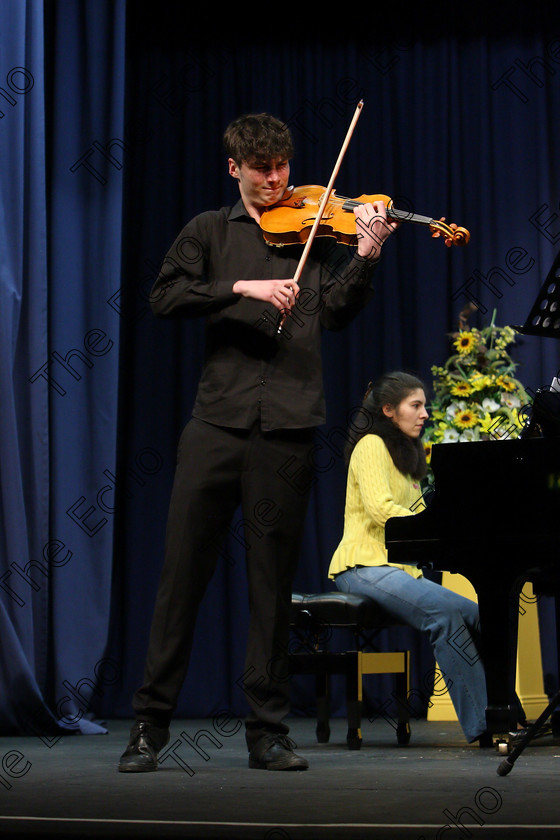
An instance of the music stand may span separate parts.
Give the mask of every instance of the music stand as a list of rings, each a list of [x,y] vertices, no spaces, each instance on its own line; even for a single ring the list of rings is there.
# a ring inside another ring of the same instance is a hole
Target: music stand
[[[512,327],[518,332],[525,335],[532,335],[560,339],[560,252],[556,257],[533,305],[530,313],[524,325]],[[549,388],[542,388],[537,391],[534,397],[530,421],[522,433],[521,437],[541,436],[548,437],[560,435],[560,381],[556,375]]]
[[[539,732],[548,719],[553,713],[554,709],[560,701],[560,690],[558,690],[548,705],[535,722],[528,727],[527,731],[519,741],[513,748],[511,752],[500,764],[497,770],[497,775],[504,776],[510,773],[516,760],[530,742]],[[553,735],[555,728],[553,723]]]
[[[524,326],[513,326],[515,330],[521,334],[560,339],[560,252],[555,259],[542,286]],[[535,395],[532,408],[530,421],[523,434],[524,437],[536,435],[547,436],[560,436],[560,379],[555,376],[549,389],[539,389]],[[502,761],[497,770],[497,775],[504,776],[510,773],[516,760],[541,729],[560,702],[560,689],[554,695],[545,709],[524,735],[514,746],[510,754]],[[557,649],[560,669],[560,622],[558,598],[556,594]],[[555,735],[556,724],[553,720],[552,728]]]
[[[546,279],[534,303],[528,318],[523,326],[516,326],[512,327],[521,334],[560,338],[560,251],[554,261],[549,271]]]

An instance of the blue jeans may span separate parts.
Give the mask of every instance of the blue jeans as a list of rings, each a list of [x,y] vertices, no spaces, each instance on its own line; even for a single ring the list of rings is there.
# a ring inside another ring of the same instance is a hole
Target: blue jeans
[[[340,591],[368,595],[390,613],[412,627],[428,633],[438,665],[447,686],[459,721],[468,742],[475,740],[486,730],[485,708],[487,703],[485,674],[478,650],[480,636],[478,628],[478,604],[425,578],[414,578],[403,570],[390,566],[354,567],[337,575],[334,582]]]

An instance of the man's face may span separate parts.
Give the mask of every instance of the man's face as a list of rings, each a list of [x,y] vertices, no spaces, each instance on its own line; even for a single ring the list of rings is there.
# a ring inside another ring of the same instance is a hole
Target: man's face
[[[260,212],[263,208],[276,204],[282,197],[287,189],[290,172],[290,165],[288,160],[275,159],[268,161],[256,161],[251,163],[243,162],[239,167],[231,157],[228,161],[229,174],[238,180],[242,199],[248,211],[252,208]]]

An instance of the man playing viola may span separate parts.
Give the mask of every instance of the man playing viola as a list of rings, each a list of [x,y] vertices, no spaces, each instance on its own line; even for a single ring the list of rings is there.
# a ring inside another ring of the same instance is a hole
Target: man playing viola
[[[331,240],[315,239],[298,283],[293,280],[303,248],[300,244],[277,248],[266,243],[258,223],[263,212],[281,199],[288,185],[293,147],[287,125],[267,114],[241,116],[228,126],[224,138],[230,176],[238,181],[240,196],[235,206],[204,212],[188,223],[171,246],[152,291],[152,310],[160,318],[206,318],[206,355],[192,415],[181,436],[167,526],[165,556],[154,610],[143,683],[132,699],[136,721],[118,768],[120,772],[156,771],[158,753],[169,740],[169,726],[187,671],[198,608],[213,573],[230,522],[240,503],[247,522],[260,509],[260,537],[246,541],[250,618],[243,686],[251,710],[244,725],[251,768],[274,770],[304,770],[308,761],[295,753],[285,720],[290,708],[287,658],[291,593],[312,479],[311,453],[315,428],[325,422],[320,349],[321,328],[338,330],[346,326],[372,297],[372,276],[384,242],[397,225],[387,220],[384,204],[365,204],[355,209],[359,235],[356,249],[338,245]]]

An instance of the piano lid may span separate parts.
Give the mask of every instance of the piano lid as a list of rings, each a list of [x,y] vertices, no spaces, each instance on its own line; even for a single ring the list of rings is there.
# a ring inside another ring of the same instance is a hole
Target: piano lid
[[[560,338],[560,252],[556,257],[526,321],[523,326],[512,326],[520,334]]]
[[[385,539],[391,563],[417,563],[421,553],[426,550],[423,562],[441,570],[457,571],[482,568],[489,554],[493,554],[496,568],[505,565],[543,563],[544,559],[557,564],[560,535],[558,525],[560,506],[560,437],[540,437],[536,438],[447,443],[434,445],[432,452],[435,491],[428,507],[412,516],[392,517],[385,523]],[[410,542],[417,540],[418,544],[408,561],[404,558]],[[435,541],[441,544],[440,554],[436,557],[434,545],[426,546]],[[402,541],[402,552],[394,545]],[[544,544],[547,549],[539,556]]]

